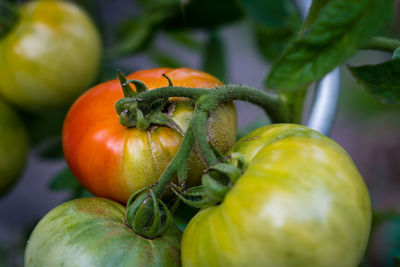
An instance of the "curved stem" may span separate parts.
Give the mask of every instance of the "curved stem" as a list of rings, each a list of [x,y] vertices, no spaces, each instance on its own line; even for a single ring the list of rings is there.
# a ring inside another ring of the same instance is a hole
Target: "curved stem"
[[[196,104],[195,111],[193,114],[192,119],[193,123],[192,123],[191,127],[196,139],[196,142],[202,155],[208,166],[209,166],[217,162],[217,158],[214,152],[211,148],[207,136],[206,126],[208,118],[211,112],[217,107],[219,103],[217,98],[210,96],[207,95],[200,97]]]
[[[224,102],[229,102],[235,100],[240,100],[249,102],[259,106],[264,109],[264,110],[270,118],[273,123],[278,122],[290,122],[289,111],[287,105],[287,101],[284,96],[269,92],[256,89],[251,87],[240,85],[227,85],[218,88],[212,89],[219,97],[219,103]]]
[[[396,48],[400,47],[400,40],[383,37],[380,37],[376,36],[378,37],[373,37],[367,44],[360,48],[363,49],[368,49],[379,50],[388,52],[392,53]]]
[[[270,118],[272,122],[289,122],[290,120],[289,113],[285,97],[283,96],[268,92],[259,90],[251,87],[240,85],[227,85],[211,89],[204,89],[184,87],[164,87],[144,92],[137,96],[141,100],[140,105],[148,105],[153,101],[160,98],[177,97],[187,97],[196,100],[198,100],[201,96],[211,94],[216,95],[218,99],[218,103],[229,102],[235,100],[240,100],[250,102],[263,108]]]
[[[207,90],[194,88],[176,87],[166,87],[144,92],[137,96],[141,99],[140,104],[151,102],[160,97],[189,97],[197,100],[195,108],[188,129],[176,154],[163,173],[154,189],[155,196],[160,198],[166,187],[177,173],[181,165],[188,160],[190,153],[195,142],[196,142],[202,155],[208,166],[215,163],[217,159],[207,140],[206,125],[209,116],[214,109],[221,103],[236,100],[244,100],[261,106],[271,117],[271,121],[288,121],[288,115],[284,100],[278,96],[249,87],[238,85],[228,85],[217,88]],[[270,115],[275,113],[275,117]]]
[[[137,98],[138,98],[144,103],[150,103],[156,100],[161,98],[178,97],[185,97],[190,98],[194,100],[196,100],[203,95],[210,93],[211,90],[207,90],[199,88],[181,87],[169,86],[167,87],[163,87],[147,91],[139,94]]]
[[[212,166],[218,162],[217,157],[209,143],[207,136],[207,122],[210,115],[220,104],[237,100],[244,100],[258,105],[264,109],[270,117],[273,122],[278,121],[284,122],[288,121],[288,111],[287,100],[280,96],[262,91],[249,87],[238,85],[227,85],[220,87],[206,90],[197,88],[176,87],[170,86],[142,92],[133,97],[125,98],[117,102],[116,106],[126,108],[132,107],[140,111],[142,107],[148,107],[157,100],[164,99],[171,97],[187,97],[196,100],[194,111],[185,135],[177,152],[164,171],[152,190],[152,201],[146,201],[146,197],[141,196],[128,205],[127,216],[131,213],[132,229],[142,235],[151,238],[158,235],[162,232],[159,228],[160,224],[159,217],[155,216],[158,212],[159,205],[154,204],[155,199],[160,199],[165,190],[174,177],[178,176],[179,181],[184,181],[187,176],[187,163],[193,147],[196,141],[199,148],[200,152],[208,167]],[[212,183],[211,177],[209,185],[213,192],[221,192],[227,190],[218,183]],[[117,108],[119,113],[122,111]]]
[[[187,161],[194,145],[195,141],[195,137],[192,130],[189,125],[189,127],[187,131],[177,152],[174,157],[170,162],[167,167],[162,174],[155,187],[154,188],[154,193],[157,198],[160,198],[163,193],[164,193],[165,189],[173,178],[174,178],[178,171],[179,166]]]

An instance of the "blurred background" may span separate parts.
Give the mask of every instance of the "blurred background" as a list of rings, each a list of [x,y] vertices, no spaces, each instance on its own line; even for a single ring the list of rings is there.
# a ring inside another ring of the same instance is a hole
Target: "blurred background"
[[[300,18],[290,1],[285,1],[284,12],[273,12],[270,23],[263,21],[247,7],[240,6],[236,1],[226,0],[213,1],[209,0],[190,1],[168,0],[141,1],[123,0],[84,0],[74,2],[85,10],[95,23],[102,39],[103,53],[97,77],[93,84],[116,78],[116,70],[120,69],[127,74],[138,70],[156,67],[186,67],[204,70],[213,74],[226,83],[239,83],[262,89],[264,80],[272,62],[301,26]],[[338,112],[331,137],[346,149],[355,162],[367,184],[376,213],[374,227],[368,251],[363,266],[394,266],[393,257],[400,253],[400,221],[397,212],[400,208],[400,106],[381,104],[366,92],[353,78],[344,64],[341,68],[341,92]],[[62,107],[38,112],[29,112],[13,107],[21,117],[28,132],[30,140],[30,149],[24,170],[19,180],[11,190],[0,199],[0,266],[23,266],[23,253],[27,238],[35,225],[48,211],[68,199],[81,196],[89,195],[71,176],[62,155],[60,140],[62,121],[72,101]],[[259,108],[249,104],[237,102],[239,135],[243,135],[260,126],[268,123],[268,119]],[[390,53],[365,50],[357,53],[346,64],[354,66],[366,64],[376,64],[391,59]],[[395,21],[380,33],[385,36],[400,37],[400,11],[397,7]],[[265,1],[272,3],[268,6],[274,9],[273,1]],[[306,103],[306,111],[310,101],[310,95]],[[18,5],[25,1],[13,1]]]

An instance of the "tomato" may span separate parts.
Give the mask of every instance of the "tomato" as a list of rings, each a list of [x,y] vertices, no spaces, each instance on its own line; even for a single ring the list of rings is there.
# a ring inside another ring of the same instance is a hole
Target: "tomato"
[[[371,205],[369,195],[363,180],[353,162],[346,152],[334,141],[306,127],[292,124],[279,124],[259,128],[237,142],[231,150],[244,154],[248,164],[246,171],[227,194],[221,204],[204,208],[189,222],[182,239],[182,262],[183,266],[305,266],[332,266],[355,267],[360,261],[366,248],[371,222]]]
[[[134,233],[125,223],[125,208],[118,203],[111,200],[99,198],[86,198],[84,199],[77,199],[64,203],[50,211],[37,225],[29,238],[25,252],[25,266],[130,266],[180,266],[180,256],[179,247],[182,234],[176,226],[171,226],[168,231],[158,238],[151,240],[146,239]]]
[[[0,40],[0,93],[8,100],[21,107],[33,110],[61,106],[69,103],[86,89],[97,75],[101,53],[101,43],[99,34],[91,20],[86,13],[74,4],[66,1],[59,1],[41,0],[28,2],[20,8],[19,20],[9,33]]]
[[[144,187],[154,184],[158,179],[176,152],[182,139],[182,135],[187,129],[194,107],[193,101],[185,98],[175,98],[171,99],[165,114],[173,120],[179,129],[174,129],[164,126],[151,125],[147,130],[122,126],[114,107],[116,101],[124,96],[118,79],[98,85],[80,97],[71,108],[65,120],[63,130],[63,147],[66,160],[73,173],[80,182],[95,195],[113,199],[125,204],[131,194]],[[158,68],[149,70],[137,71],[126,78],[141,80],[151,89],[168,86],[168,80],[161,75],[166,74],[176,86],[211,88],[221,85],[221,82],[212,76],[203,72],[185,68],[176,69]],[[236,136],[236,112],[232,102],[218,107],[209,120],[208,125],[208,134],[211,143],[221,151],[226,152],[234,143]],[[195,150],[189,160],[189,184],[199,184],[205,166]]]
[[[28,138],[24,127],[18,116],[14,112],[7,104],[0,99],[0,196],[6,193],[17,181],[25,163],[28,147]]]

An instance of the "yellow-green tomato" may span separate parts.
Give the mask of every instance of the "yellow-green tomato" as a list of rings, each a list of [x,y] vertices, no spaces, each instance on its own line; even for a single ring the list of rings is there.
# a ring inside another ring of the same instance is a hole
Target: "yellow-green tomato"
[[[182,232],[175,226],[171,226],[163,235],[152,240],[139,236],[125,223],[125,207],[114,201],[102,198],[82,198],[63,203],[52,210],[39,222],[29,238],[25,252],[24,266],[37,267],[114,267],[155,266],[176,267],[180,266],[180,252],[179,248]]]
[[[17,115],[4,101],[0,99],[0,197],[6,193],[17,181],[24,166],[27,154],[28,146],[28,138],[24,126]]]
[[[226,196],[221,204],[202,209],[190,222],[184,233],[182,244],[182,262],[184,267],[193,266],[226,266],[317,267],[356,267],[361,260],[367,244],[371,221],[371,206],[368,191],[355,165],[347,153],[334,141],[318,133],[303,126],[288,124],[278,124],[260,128],[241,139],[235,144],[232,150],[243,154],[248,162],[248,168]]]
[[[99,34],[93,23],[86,13],[73,3],[65,1],[41,0],[29,2],[20,7],[18,21],[9,33],[0,40],[0,93],[8,100],[21,107],[32,110],[56,107],[68,104],[88,87],[97,75],[101,53],[101,43]]]

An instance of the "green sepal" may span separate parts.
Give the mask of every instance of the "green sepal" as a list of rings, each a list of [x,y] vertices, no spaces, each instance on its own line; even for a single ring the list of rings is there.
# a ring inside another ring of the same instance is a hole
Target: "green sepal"
[[[150,227],[146,229],[146,227],[143,227],[143,217],[145,216],[136,216],[135,220],[140,218],[142,221],[140,224],[140,228],[136,229],[135,230],[134,228],[135,232],[139,232],[143,231],[143,235],[149,238],[153,238],[157,236],[159,234],[161,223],[161,217],[157,199],[156,198],[152,189],[149,190],[150,196],[152,198],[150,198],[153,204],[153,214],[152,223]],[[144,209],[139,209],[138,212],[143,212]],[[141,207],[142,205],[143,207],[148,203],[142,203]]]
[[[172,87],[173,85],[172,81],[171,80],[167,75],[163,73],[162,76],[166,78],[168,81],[168,86]]]
[[[134,79],[129,79],[131,80],[127,80],[126,83],[127,84],[131,83],[135,85],[136,91],[136,93],[140,93],[145,92],[149,90],[148,88],[142,81]]]
[[[135,201],[134,206],[136,204],[135,203],[139,203],[137,206],[136,212],[135,212],[131,226],[132,229],[138,234],[144,236],[145,230],[146,227],[150,219],[149,213],[145,211],[147,209],[147,205],[149,202],[149,197],[146,195],[145,199],[141,202],[137,201]]]
[[[151,239],[155,238],[165,232],[172,223],[173,221],[172,213],[170,212],[168,208],[161,200],[157,199],[153,190],[146,187],[134,193],[129,199],[127,203],[127,208],[126,219],[129,226],[131,227],[133,231],[142,236]],[[164,210],[162,214],[160,209]],[[147,193],[143,193],[143,192],[147,190]],[[165,216],[165,219],[162,217]]]
[[[180,199],[186,204],[192,207],[199,208],[201,208],[208,205],[214,204],[218,202],[219,201],[212,197],[204,186],[199,186],[190,188],[186,191],[184,192],[181,188],[174,184],[172,184],[171,189],[177,196]]]
[[[212,178],[216,180],[220,179],[221,181],[221,174],[229,178],[230,185],[231,184],[235,184],[239,177],[241,176],[242,172],[239,168],[230,164],[226,163],[217,163],[209,168],[209,174],[216,177]]]
[[[127,223],[130,225],[132,225],[134,217],[139,206],[146,197],[146,195],[145,194],[141,194],[148,188],[144,188],[137,191],[133,194],[132,194],[128,200],[126,207],[126,215]]]
[[[126,109],[128,109],[128,106],[132,104],[138,100],[135,98],[127,98],[127,97],[118,100],[115,105],[115,109],[118,114],[119,114]]]
[[[241,173],[245,173],[244,172],[247,168],[247,162],[243,154],[239,152],[233,152],[228,155],[227,159],[229,159],[229,162],[233,165],[241,170]]]
[[[208,193],[215,199],[221,202],[228,191],[229,193],[230,187],[229,185],[225,185],[221,183],[216,179],[212,177],[209,173],[202,175],[202,185],[206,188],[207,192]]]
[[[162,200],[158,200],[159,203],[162,207],[164,211],[166,217],[165,222],[166,223],[161,223],[161,227],[159,231],[160,235],[161,234],[165,233],[168,229],[173,223],[173,217],[172,213],[165,204]],[[176,209],[178,207],[174,205],[176,204],[175,203],[179,203],[180,202],[175,202],[173,206],[172,208]]]
[[[137,94],[131,87],[124,74],[118,70],[117,69],[117,73],[121,86],[121,87],[123,91],[124,97],[136,97],[137,95]]]
[[[150,121],[147,120],[140,109],[137,108],[136,111],[136,127],[142,130],[146,130],[150,125]]]

